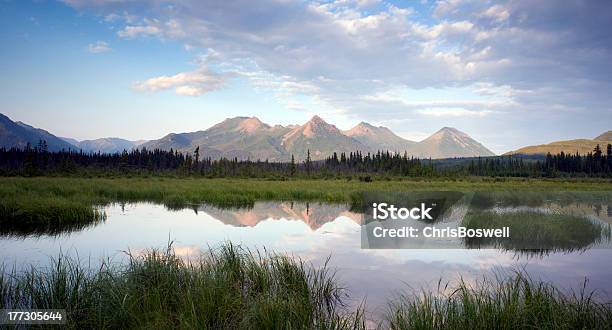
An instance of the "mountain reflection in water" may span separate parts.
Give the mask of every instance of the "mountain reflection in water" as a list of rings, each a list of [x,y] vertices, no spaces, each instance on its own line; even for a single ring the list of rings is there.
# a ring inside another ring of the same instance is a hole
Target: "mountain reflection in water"
[[[194,209],[198,212],[204,212],[227,225],[253,227],[263,221],[285,219],[303,221],[311,230],[316,230],[320,228],[325,224],[333,221],[341,217],[345,217],[351,219],[357,224],[362,224],[362,215],[351,211],[349,205],[339,204],[335,204],[283,202],[256,202],[252,208],[246,209],[223,209],[216,207],[205,205],[198,206]]]

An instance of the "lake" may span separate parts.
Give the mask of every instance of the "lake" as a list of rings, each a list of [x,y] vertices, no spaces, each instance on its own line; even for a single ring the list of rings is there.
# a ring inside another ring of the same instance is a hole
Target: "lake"
[[[330,257],[329,264],[336,271],[341,284],[349,290],[352,304],[356,305],[365,300],[370,313],[379,314],[388,300],[400,292],[436,289],[440,280],[444,283],[462,278],[469,283],[486,277],[510,275],[514,270],[524,270],[534,279],[549,281],[564,289],[579,289],[588,277],[587,287],[598,291],[600,297],[608,297],[612,290],[612,249],[610,249],[609,226],[612,222],[612,208],[608,193],[578,197],[561,194],[556,198],[549,197],[533,202],[515,198],[472,202],[481,213],[502,215],[509,214],[573,215],[602,228],[600,237],[582,237],[565,244],[539,250],[523,250],[507,245],[486,242],[477,245],[460,239],[448,240],[446,248],[434,249],[361,249],[364,216],[349,205],[311,202],[257,202],[250,208],[221,208],[203,204],[176,209],[153,203],[112,204],[99,207],[106,213],[106,220],[81,228],[71,228],[61,231],[31,233],[2,228],[0,239],[0,255],[6,268],[48,265],[50,258],[63,254],[73,256],[94,267],[108,258],[115,262],[125,261],[127,251],[138,253],[150,248],[164,248],[171,242],[177,254],[186,258],[196,258],[201,251],[228,241],[253,249],[265,249],[291,254],[320,266]],[[452,204],[441,222],[456,225],[464,205],[460,203]],[[529,216],[521,221],[531,223]]]

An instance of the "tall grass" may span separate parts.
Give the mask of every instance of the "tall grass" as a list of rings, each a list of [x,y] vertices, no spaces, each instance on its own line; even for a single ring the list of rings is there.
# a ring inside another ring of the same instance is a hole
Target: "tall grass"
[[[611,241],[611,226],[582,216],[578,216],[562,214],[550,214],[532,211],[525,211],[502,213],[490,211],[471,211],[462,219],[461,226],[473,229],[500,229],[504,227],[509,227],[511,237],[505,238],[465,238],[466,247],[479,248],[491,247],[509,250],[522,250],[530,252],[562,251],[567,252],[585,249],[596,243]]]
[[[31,194],[2,196],[0,203],[0,235],[4,235],[9,236],[14,235],[18,236],[29,235],[54,235],[62,233],[80,230],[88,226],[94,225],[104,221],[106,217],[105,213],[98,208],[78,200],[74,200],[62,198],[42,196]]]
[[[388,327],[392,329],[609,329],[612,325],[612,310],[609,304],[597,302],[593,292],[587,292],[586,285],[577,293],[565,294],[550,284],[534,281],[518,271],[513,278],[505,279],[487,280],[471,285],[462,280],[455,288],[440,287],[438,293],[424,292],[419,296],[404,296],[392,303],[387,314]]]
[[[51,269],[39,270],[33,269],[24,273],[3,274],[0,278],[1,308],[60,308],[68,310],[68,328],[141,328],[154,329],[177,328],[222,329],[352,329],[364,327],[362,314],[358,311],[351,314],[342,302],[346,295],[327,267],[316,269],[297,259],[270,253],[252,253],[236,245],[228,244],[212,250],[197,261],[187,262],[175,255],[172,249],[164,251],[152,250],[140,255],[130,254],[128,263],[122,266],[105,264],[98,270],[85,269],[72,260],[58,258]]]

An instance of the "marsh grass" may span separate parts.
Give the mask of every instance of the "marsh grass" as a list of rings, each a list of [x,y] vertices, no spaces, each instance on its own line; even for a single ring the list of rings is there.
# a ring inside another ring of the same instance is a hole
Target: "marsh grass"
[[[9,196],[3,196],[0,202],[0,235],[10,236],[39,235],[55,235],[68,232],[77,231],[87,227],[95,225],[104,221],[106,217],[105,213],[97,207],[91,205],[80,201],[54,197],[43,197],[32,194]]]
[[[609,329],[612,325],[612,310],[610,304],[598,302],[595,292],[586,290],[586,281],[580,291],[567,294],[547,283],[533,280],[521,272],[516,272],[514,276],[504,279],[500,277],[493,280],[485,280],[472,285],[462,279],[456,287],[438,286],[438,293],[424,292],[419,295],[404,295],[390,304],[386,319],[389,328],[398,330],[403,329]]]
[[[609,224],[600,223],[584,217],[564,214],[554,214],[531,211],[525,211],[501,213],[490,211],[470,211],[463,219],[461,225],[467,228],[475,229],[479,228],[488,229],[497,229],[509,226],[510,238],[464,238],[466,246],[470,248],[483,248],[488,247],[501,248],[507,250],[521,250],[534,252],[557,251],[568,252],[585,249],[594,244],[604,241],[610,241],[611,229]]]
[[[55,260],[52,267],[44,270],[33,269],[24,273],[4,273],[0,277],[1,308],[59,308],[68,310],[68,328],[139,328],[156,329],[179,328],[222,329],[357,329],[364,327],[361,311],[349,312],[342,302],[347,293],[337,284],[333,273],[326,266],[316,269],[300,260],[277,254],[252,252],[230,243],[209,251],[198,260],[189,262],[176,255],[170,247],[166,251],[150,250],[142,254],[129,254],[129,261],[122,265],[105,264],[98,270],[86,269],[73,260],[62,258]]]

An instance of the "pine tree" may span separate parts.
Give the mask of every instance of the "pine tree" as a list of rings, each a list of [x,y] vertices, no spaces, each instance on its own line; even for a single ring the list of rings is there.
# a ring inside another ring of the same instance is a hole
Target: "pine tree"
[[[311,160],[310,151],[311,150],[307,149],[307,157],[305,163],[306,171],[308,175],[310,175],[311,165]]]
[[[198,164],[200,154],[199,153],[200,148],[201,147],[197,146],[194,152],[194,158],[195,158],[194,160],[195,164]]]
[[[296,166],[295,161],[293,153],[291,156],[290,171],[290,175],[293,176],[295,175],[296,170]]]
[[[607,167],[606,171],[609,173],[612,172],[612,144],[608,144],[607,146],[606,159]]]

